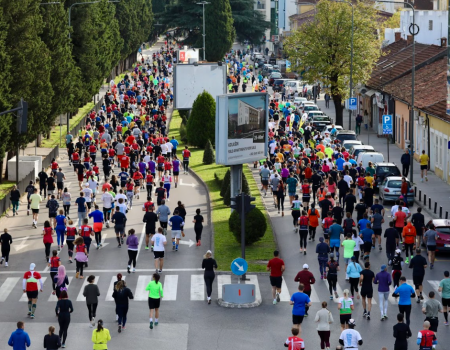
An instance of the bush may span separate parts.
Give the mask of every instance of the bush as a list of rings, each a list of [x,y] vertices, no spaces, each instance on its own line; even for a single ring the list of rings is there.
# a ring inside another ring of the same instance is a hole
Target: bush
[[[245,215],[245,244],[250,245],[254,243],[259,241],[264,235],[267,229],[267,224],[266,219],[263,213],[257,208],[255,208]],[[234,210],[229,219],[229,228],[238,243],[242,242],[241,241],[241,219],[239,214]]]
[[[187,124],[188,116],[189,111],[187,110],[178,110],[180,116],[182,120],[181,124],[185,126]]]
[[[226,189],[223,197],[223,201],[224,205],[229,206],[231,205],[231,184],[229,183]]]
[[[208,140],[203,154],[203,163],[209,165],[207,164],[211,164],[215,163],[215,155],[213,147],[210,141],[211,140]]]
[[[220,175],[222,174],[218,174],[216,171],[214,174],[215,181],[218,187],[222,189],[223,179]]]
[[[203,91],[194,101],[191,113],[187,122],[187,133],[188,143],[193,146],[204,148],[206,145],[209,139],[213,145],[215,142],[215,112],[216,106],[214,98],[207,92]]]
[[[225,196],[225,192],[227,191],[228,187],[230,187],[231,179],[230,169],[228,169],[223,179],[221,187],[220,196],[223,197]]]
[[[250,190],[248,183],[248,182],[244,173],[242,171],[242,192],[246,194],[251,195]]]
[[[181,124],[179,129],[180,135],[180,140],[183,142],[187,143],[187,135],[186,126],[182,124]]]

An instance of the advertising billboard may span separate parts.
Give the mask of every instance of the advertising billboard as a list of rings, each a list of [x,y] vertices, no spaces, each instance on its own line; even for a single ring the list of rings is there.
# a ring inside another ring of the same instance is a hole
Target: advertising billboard
[[[178,64],[174,66],[174,109],[183,110],[192,109],[193,103],[199,94],[201,94],[204,90],[211,94],[214,99],[219,95],[227,94],[226,85],[226,65],[219,66],[216,62],[210,64]]]
[[[178,52],[177,62],[180,63],[188,63],[190,58],[196,59],[198,62],[199,58],[199,52],[198,50],[188,49],[179,49]]]
[[[246,93],[242,94],[233,94],[217,96],[216,101],[216,164],[235,165],[256,161],[266,157],[268,144],[268,95],[265,93]]]

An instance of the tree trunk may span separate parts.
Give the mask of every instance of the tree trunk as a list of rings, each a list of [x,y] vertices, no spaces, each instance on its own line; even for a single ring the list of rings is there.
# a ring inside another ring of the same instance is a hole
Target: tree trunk
[[[333,99],[335,108],[335,112],[336,118],[334,122],[335,124],[343,126],[343,116],[342,97],[339,95],[332,95]]]

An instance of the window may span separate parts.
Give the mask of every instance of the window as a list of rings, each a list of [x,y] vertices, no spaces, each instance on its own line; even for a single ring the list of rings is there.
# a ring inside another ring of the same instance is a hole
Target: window
[[[265,3],[261,3],[259,0],[257,3],[257,9],[260,10],[264,10],[265,8]]]
[[[433,29],[433,20],[429,20],[428,28],[431,32]]]
[[[440,140],[439,147],[439,157],[440,161],[439,162],[441,165],[441,170],[443,167],[444,162],[443,159],[443,138],[441,137],[438,139]]]

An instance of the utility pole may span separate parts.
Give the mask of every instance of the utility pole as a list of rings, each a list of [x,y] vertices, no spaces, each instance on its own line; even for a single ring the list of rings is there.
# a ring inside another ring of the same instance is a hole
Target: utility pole
[[[210,4],[210,2],[202,1],[196,4],[198,5],[202,5],[203,9],[203,35],[202,33],[203,39],[203,61],[206,61],[205,44],[205,39],[206,35],[205,30],[205,5]]]

